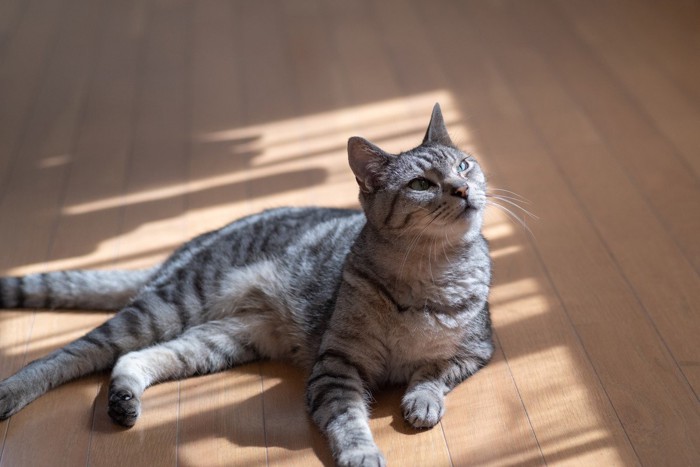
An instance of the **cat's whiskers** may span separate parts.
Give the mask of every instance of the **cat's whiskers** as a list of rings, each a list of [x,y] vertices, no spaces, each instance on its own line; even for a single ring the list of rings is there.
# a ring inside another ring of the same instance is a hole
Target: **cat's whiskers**
[[[442,242],[442,246],[443,254],[448,264],[449,264],[451,268],[453,265],[452,261],[449,258],[446,251],[445,245],[448,244],[452,250],[453,247],[449,239],[445,230],[444,229],[443,234],[445,240],[446,241]]]
[[[435,279],[433,275],[431,260],[432,256],[433,247],[435,247],[436,243],[437,237],[433,237],[433,241],[429,249],[428,263],[430,275],[431,277],[431,281],[434,286],[435,283]],[[437,250],[436,252],[436,260],[437,258]]]
[[[426,214],[426,218],[433,214],[433,216],[423,229],[411,240],[408,247],[400,268],[399,273],[397,277],[397,282],[403,279],[403,271],[407,260],[414,247],[417,245],[420,239],[426,231],[436,219],[440,216],[441,212],[441,208],[439,207],[427,215]]]
[[[496,199],[503,202],[515,207],[519,209],[524,213],[534,219],[540,219],[536,215],[531,212],[518,204],[512,198],[489,194],[487,197],[488,198]]]
[[[432,221],[431,221],[417,234],[414,236],[410,242],[403,259],[397,280],[403,280],[403,271],[407,260],[410,254],[413,249],[418,243],[423,234],[427,229]]]
[[[417,242],[418,237],[422,234],[423,230],[420,231],[420,232],[413,237],[409,243],[408,247],[404,256],[397,278],[397,283],[399,282],[398,281],[403,279],[403,269],[405,265],[409,255],[413,247],[415,242]]]
[[[516,215],[513,211],[508,208],[493,201],[487,200],[487,205],[493,206],[501,210],[518,223],[525,228],[532,238],[535,238],[534,234],[531,230],[526,224],[523,219]]]
[[[501,199],[506,199],[511,200],[515,202],[526,204],[533,204],[529,201],[525,200],[512,196],[505,195],[501,194],[490,194],[487,196],[492,197],[497,197]]]
[[[527,204],[531,204],[531,202],[526,198],[519,194],[512,191],[499,188],[489,188],[490,192],[498,191],[510,194],[511,195],[515,198]],[[500,196],[504,196],[506,195],[502,195]]]

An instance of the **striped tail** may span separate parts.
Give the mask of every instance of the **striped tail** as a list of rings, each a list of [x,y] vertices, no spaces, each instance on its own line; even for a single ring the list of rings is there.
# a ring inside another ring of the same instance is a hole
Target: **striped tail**
[[[60,309],[111,310],[118,310],[127,304],[152,275],[155,269],[125,271],[77,270],[42,273],[16,277],[0,277],[0,309],[29,308]]]

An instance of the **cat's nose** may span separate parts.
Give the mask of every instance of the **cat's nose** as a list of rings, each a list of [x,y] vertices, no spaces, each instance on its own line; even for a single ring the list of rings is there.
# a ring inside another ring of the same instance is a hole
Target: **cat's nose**
[[[467,199],[469,190],[469,188],[467,185],[463,185],[454,189],[452,193],[455,196],[461,197],[462,198]]]

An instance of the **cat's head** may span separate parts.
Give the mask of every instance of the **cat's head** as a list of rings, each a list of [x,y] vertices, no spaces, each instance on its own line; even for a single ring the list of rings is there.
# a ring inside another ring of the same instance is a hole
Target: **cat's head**
[[[459,236],[469,239],[479,234],[483,220],[483,214],[486,203],[486,180],[479,164],[472,156],[461,151],[453,144],[446,129],[440,106],[436,103],[422,144],[414,149],[395,155],[386,152],[363,138],[353,137],[348,140],[349,162],[360,189],[360,200],[369,223],[379,230],[400,235],[407,231],[414,231],[422,236],[441,238]]]

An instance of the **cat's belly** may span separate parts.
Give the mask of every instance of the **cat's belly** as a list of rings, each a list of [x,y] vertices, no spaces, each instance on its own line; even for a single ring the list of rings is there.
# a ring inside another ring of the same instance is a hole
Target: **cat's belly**
[[[272,261],[261,261],[245,267],[233,270],[228,274],[219,293],[218,303],[212,307],[214,311],[210,313],[210,319],[224,317],[239,320],[245,344],[251,346],[262,358],[290,360],[303,367],[308,367],[315,354],[315,348],[309,341],[309,333],[304,324],[304,318],[289,299],[291,295],[284,270],[279,263]]]

